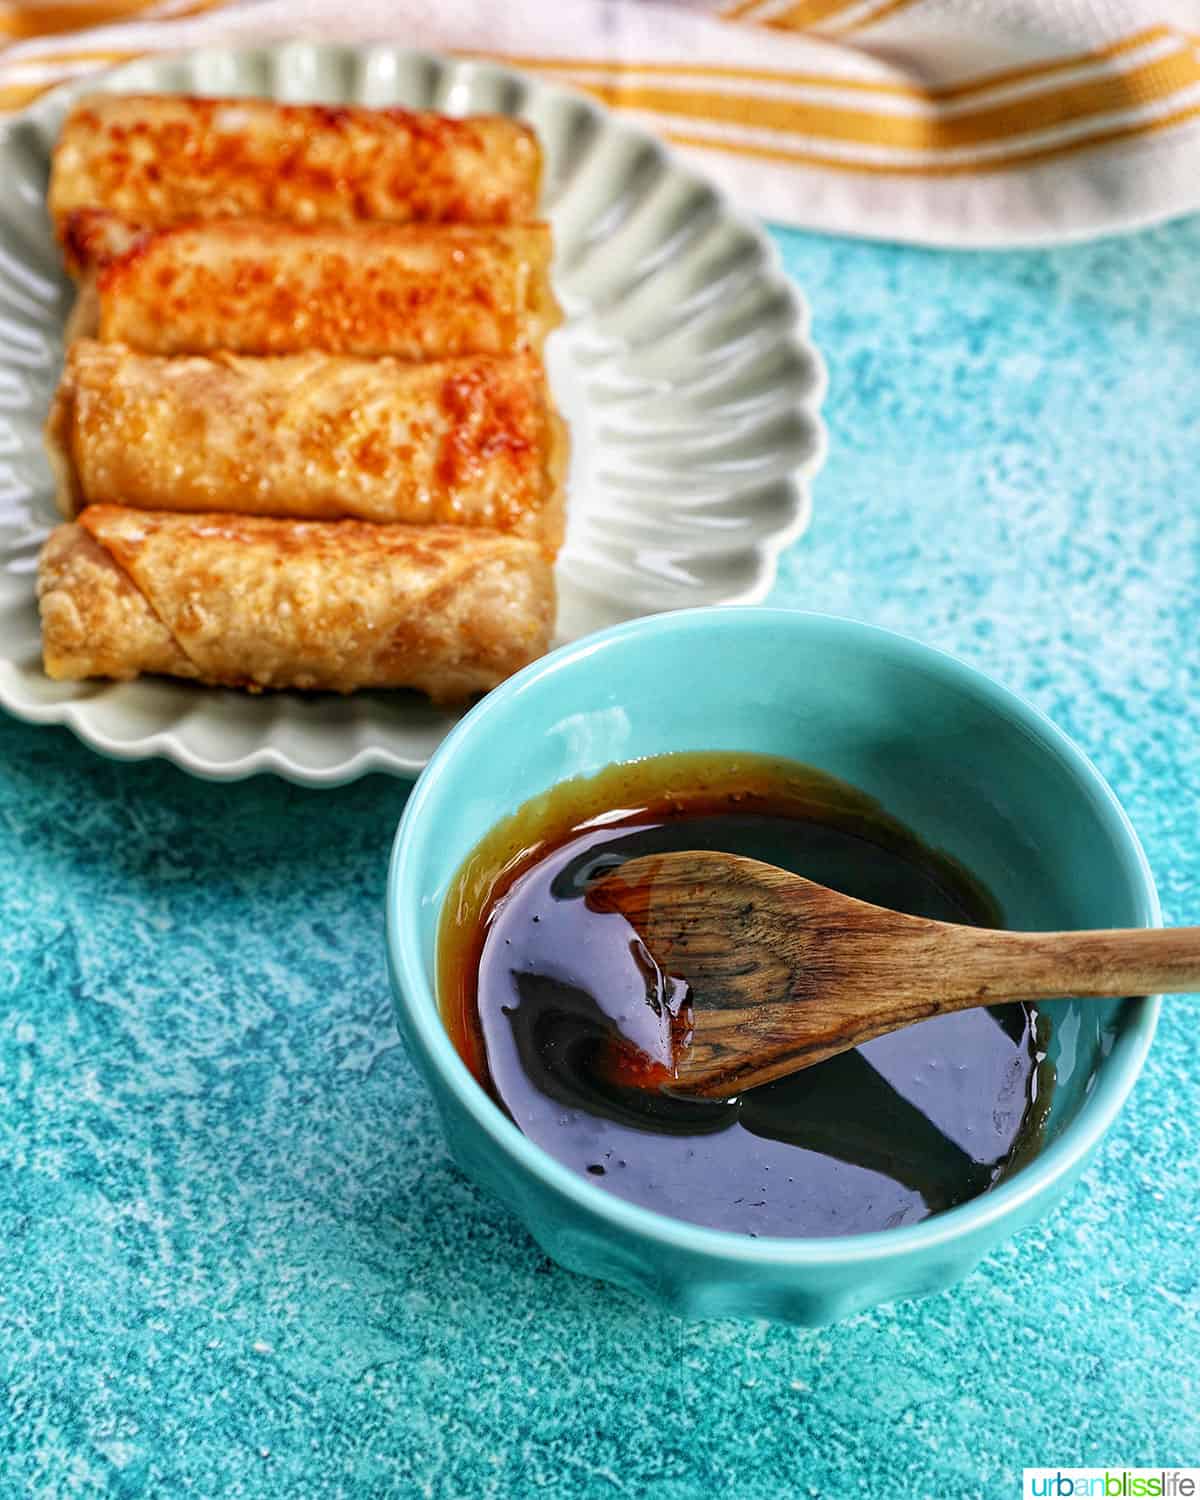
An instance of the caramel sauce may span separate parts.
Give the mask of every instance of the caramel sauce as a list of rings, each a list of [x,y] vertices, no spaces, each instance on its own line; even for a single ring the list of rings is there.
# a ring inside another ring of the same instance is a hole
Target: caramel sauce
[[[463,864],[446,899],[439,938],[439,997],[447,1030],[476,1078],[525,1134],[562,1162],[616,1195],[684,1220],[751,1235],[828,1236],[910,1224],[984,1192],[1037,1149],[1054,1081],[1045,1053],[1048,1025],[1033,1006],[1016,1004],[937,1017],[727,1102],[688,1100],[616,1081],[604,1064],[617,1035],[649,1051],[686,998],[684,985],[657,970],[620,914],[593,911],[583,899],[591,883],[626,859],[667,850],[715,849],[766,860],[863,900],[931,918],[1002,927],[1001,913],[987,891],[958,862],[924,844],[866,795],[820,772],[789,762],[733,752],[676,754],[609,768],[594,777],[566,782],[526,804],[488,834]]]

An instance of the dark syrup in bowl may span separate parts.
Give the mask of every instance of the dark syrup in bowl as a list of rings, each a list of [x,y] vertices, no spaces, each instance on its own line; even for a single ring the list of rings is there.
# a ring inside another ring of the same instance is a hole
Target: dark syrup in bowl
[[[815,770],[758,756],[708,753],[668,756],[611,768],[596,777],[562,784],[493,830],[465,862],[446,901],[439,943],[439,992],[446,1026],[474,1075],[523,1132],[560,1161],[621,1198],[700,1225],[760,1236],[831,1236],[911,1224],[987,1190],[1037,1149],[1054,1079],[1045,1053],[1048,1027],[1034,1005],[1012,1004],[931,1019],[729,1101],[685,1100],[612,1082],[600,1064],[615,1032],[650,1050],[685,994],[651,962],[623,916],[594,910],[584,899],[591,883],[626,859],[667,850],[714,849],[765,860],[864,900],[920,916],[990,926],[1002,925],[998,908],[982,886],[954,860],[924,844],[865,795]]]

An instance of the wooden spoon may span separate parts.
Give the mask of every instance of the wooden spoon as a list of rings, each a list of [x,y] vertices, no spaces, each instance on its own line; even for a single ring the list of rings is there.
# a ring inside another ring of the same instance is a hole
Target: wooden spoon
[[[671,1024],[667,1056],[650,1060],[624,1046],[608,1061],[609,1072],[683,1095],[723,1098],[807,1067],[885,1033],[942,1013],[1011,1001],[1074,997],[1121,996],[1200,989],[1200,928],[1031,933],[990,930],[912,917],[853,899],[761,861],[714,852],[690,851],[634,858],[600,880],[588,893],[589,906],[625,915],[662,971],[687,982],[691,995]]]

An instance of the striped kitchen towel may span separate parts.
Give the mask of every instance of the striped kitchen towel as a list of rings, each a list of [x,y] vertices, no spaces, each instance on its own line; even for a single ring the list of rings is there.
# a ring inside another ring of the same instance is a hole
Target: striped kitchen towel
[[[390,43],[500,59],[582,90],[661,134],[752,210],[778,222],[854,234],[958,247],[1050,242],[1122,230],[1200,208],[1200,0],[359,0],[21,0],[0,2],[0,111],[17,111],[54,85],[150,52],[290,37]]]

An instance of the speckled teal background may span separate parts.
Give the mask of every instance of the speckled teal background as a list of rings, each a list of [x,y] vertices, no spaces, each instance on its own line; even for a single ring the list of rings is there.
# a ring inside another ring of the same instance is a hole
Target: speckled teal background
[[[1148,1069],[1116,1131],[1066,1205],[948,1294],[878,1310],[826,1331],[685,1322],[550,1265],[500,1206],[479,1196],[447,1162],[428,1099],[394,1033],[381,946],[385,860],[406,788],[378,777],[323,795],[267,780],[216,788],[161,764],[109,765],[59,731],[0,720],[0,1449],[0,1494],[241,1497],[696,1497],[1016,1497],[1023,1464],[1200,1465],[1200,1015],[1195,1000],[1169,1001]],[[1120,241],[1041,254],[951,255],[778,234],[788,265],[809,295],[830,370],[831,459],[817,485],[815,527],[784,561],[775,602],[857,615],[949,647],[1027,694],[1081,742],[1116,786],[1145,842],[1170,922],[1200,922],[1200,221]]]

